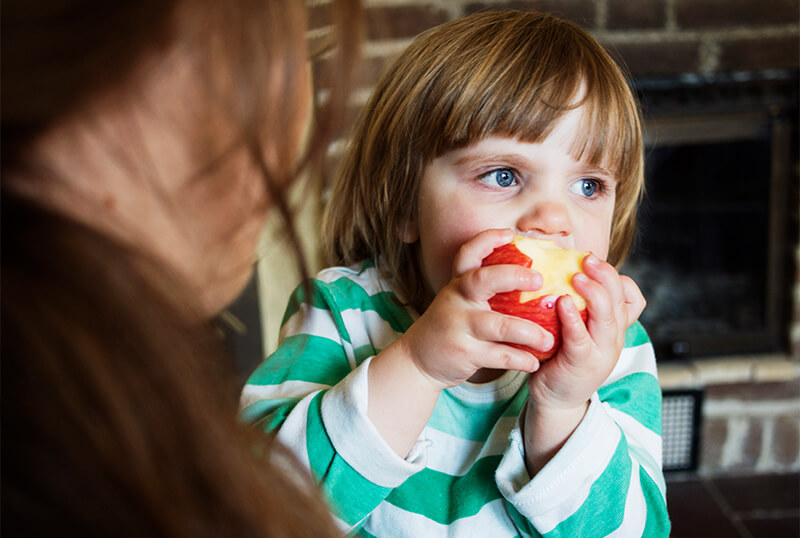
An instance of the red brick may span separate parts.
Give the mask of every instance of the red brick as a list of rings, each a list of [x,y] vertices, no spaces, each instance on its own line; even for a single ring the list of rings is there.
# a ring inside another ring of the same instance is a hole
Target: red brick
[[[796,401],[800,396],[800,384],[796,381],[788,381],[784,382],[746,383],[739,383],[715,385],[710,385],[705,388],[705,397],[707,401],[713,400],[730,399],[745,401],[774,400],[783,400]]]
[[[625,0],[610,0],[608,6],[608,17],[607,28],[617,30],[624,29],[657,28],[665,26],[666,22],[666,13],[665,0],[639,0],[635,1]]]
[[[428,29],[443,23],[449,20],[448,12],[429,5],[409,4],[411,5],[399,6],[374,7],[365,9],[366,21],[366,31],[367,39],[373,40],[380,39],[390,39],[411,38]]]
[[[372,87],[389,60],[383,57],[362,58],[356,69],[352,84],[353,89]],[[328,85],[324,77],[331,61],[327,59],[322,59],[315,62],[312,67],[314,79],[319,87],[327,87]]]
[[[800,13],[798,0],[675,0],[675,12],[678,26],[682,28],[701,28],[735,26],[755,26],[769,24],[778,24],[797,23]]]
[[[700,467],[706,469],[715,469],[719,467],[722,449],[728,432],[727,423],[727,419],[706,419],[703,424],[701,436],[700,455]]]
[[[697,71],[699,59],[699,44],[695,41],[668,41],[659,43],[624,43],[615,45],[611,43],[603,43],[611,56],[634,76],[640,77],[645,76],[672,75]]]
[[[774,460],[778,464],[787,466],[797,462],[800,451],[800,417],[794,416],[776,418],[773,449]]]
[[[798,37],[785,37],[783,38],[766,38],[721,42],[721,49],[719,63],[719,70],[724,71],[779,69],[796,69],[800,64],[800,55],[798,51]]]
[[[740,461],[741,468],[749,470],[754,469],[759,457],[761,453],[761,449],[763,432],[763,425],[760,418],[753,418],[748,421],[748,427],[747,434],[742,448],[741,463]]]
[[[592,28],[596,26],[596,10],[595,3],[591,0],[510,0],[503,2],[493,2],[489,3],[477,2],[465,4],[464,13],[468,14],[484,10],[515,9],[525,11],[537,11],[552,14],[561,18],[575,22],[585,28]]]

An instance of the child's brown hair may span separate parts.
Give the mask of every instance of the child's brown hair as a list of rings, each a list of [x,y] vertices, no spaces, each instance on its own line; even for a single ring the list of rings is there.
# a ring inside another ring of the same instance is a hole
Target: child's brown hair
[[[481,12],[443,24],[422,34],[384,71],[363,111],[333,186],[323,230],[328,263],[349,265],[373,257],[384,275],[392,279],[399,297],[416,307],[424,304],[424,288],[415,247],[400,240],[399,232],[414,219],[419,185],[427,164],[448,151],[466,146],[489,136],[504,136],[535,143],[543,140],[565,112],[585,104],[584,128],[577,134],[573,155],[613,171],[618,181],[608,261],[618,265],[624,260],[634,236],[636,210],[643,188],[643,150],[638,106],[620,69],[594,38],[575,24],[547,14],[516,11]]]

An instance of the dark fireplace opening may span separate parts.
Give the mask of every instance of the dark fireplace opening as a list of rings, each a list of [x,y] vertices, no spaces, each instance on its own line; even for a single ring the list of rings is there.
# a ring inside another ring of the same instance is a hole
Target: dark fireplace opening
[[[788,344],[788,315],[791,305],[793,275],[790,266],[797,225],[791,222],[797,210],[797,78],[797,72],[774,72],[707,78],[694,77],[666,80],[638,81],[637,88],[644,107],[646,155],[646,195],[639,216],[639,237],[623,272],[635,278],[649,302],[642,318],[661,359],[785,351]]]

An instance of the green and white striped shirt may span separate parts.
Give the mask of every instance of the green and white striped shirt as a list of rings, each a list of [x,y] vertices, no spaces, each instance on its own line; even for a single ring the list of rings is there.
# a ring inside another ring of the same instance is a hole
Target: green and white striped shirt
[[[399,305],[390,287],[369,261],[360,266],[322,270],[307,290],[300,286],[292,296],[282,323],[281,345],[252,375],[242,394],[243,417],[276,434],[306,464],[322,488],[343,531],[362,536],[440,537],[444,536],[513,537],[517,536],[578,537],[617,536],[667,536],[670,527],[665,504],[665,486],[661,469],[661,398],[652,346],[638,321],[627,331],[625,347],[615,369],[593,397],[587,415],[563,447],[532,480],[526,470],[518,417],[527,398],[526,373],[511,371],[487,384],[465,383],[442,392],[430,420],[406,459],[397,456],[388,446],[367,417],[367,372],[371,358],[400,336],[417,319],[414,310]]]

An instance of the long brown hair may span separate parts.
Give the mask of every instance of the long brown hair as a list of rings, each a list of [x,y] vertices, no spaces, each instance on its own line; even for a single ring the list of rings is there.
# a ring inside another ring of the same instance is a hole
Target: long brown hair
[[[114,86],[124,85],[142,68],[143,60],[178,44],[188,47],[207,78],[210,93],[229,103],[226,112],[239,131],[236,143],[245,146],[265,178],[272,202],[288,214],[282,193],[299,166],[318,162],[343,107],[347,77],[335,80],[325,106],[316,111],[307,151],[297,163],[280,129],[295,120],[286,101],[297,98],[299,80],[293,74],[307,59],[292,49],[286,36],[304,32],[302,2],[245,0],[236,3],[156,1],[106,2],[84,0],[72,2],[3,2],[2,32],[2,242],[2,530],[9,535],[154,536],[332,536],[336,533],[323,502],[288,453],[278,443],[238,424],[235,374],[212,323],[199,323],[195,304],[179,279],[146,253],[45,207],[10,188],[7,178],[25,171],[25,178],[50,179],[30,148],[37,137]],[[340,56],[330,64],[344,74],[353,69],[359,32],[357,2],[343,0],[333,4],[335,40]],[[198,182],[204,170],[226,155],[224,151],[198,163]],[[197,133],[198,156],[215,133]],[[280,157],[269,167],[262,154],[267,146]]]
[[[499,11],[478,13],[446,23],[421,34],[383,73],[361,115],[333,187],[323,229],[328,263],[349,265],[366,258],[376,258],[382,270],[393,278],[402,297],[415,306],[422,305],[425,287],[421,281],[414,248],[398,238],[398,231],[415,216],[418,188],[426,166],[439,155],[492,135],[514,137],[526,142],[541,142],[565,112],[585,104],[589,112],[572,153],[614,171],[618,180],[609,259],[619,265],[627,254],[635,229],[635,212],[643,185],[642,144],[638,107],[619,67],[590,35],[573,23],[537,12]]]

